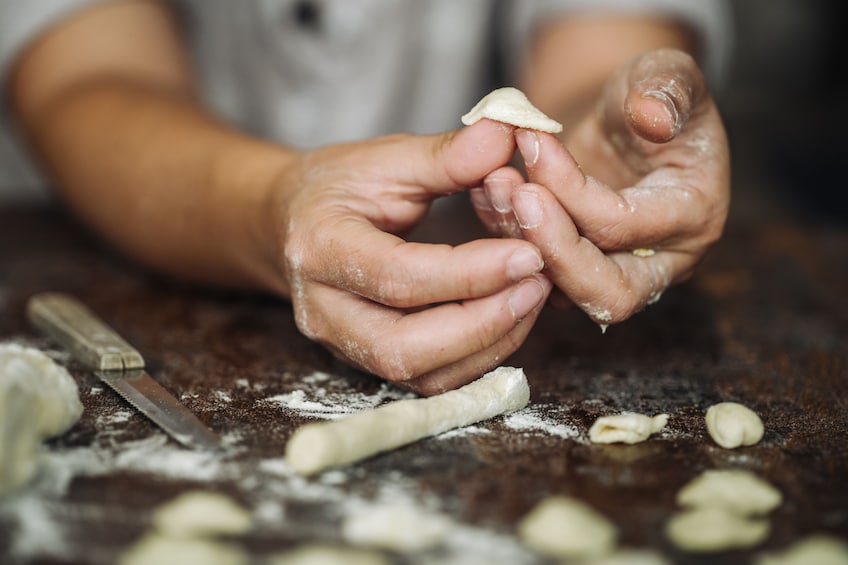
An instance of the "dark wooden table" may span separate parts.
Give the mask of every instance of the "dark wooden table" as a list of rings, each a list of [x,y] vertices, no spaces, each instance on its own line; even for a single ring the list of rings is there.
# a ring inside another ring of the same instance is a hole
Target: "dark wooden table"
[[[447,514],[458,523],[446,547],[415,556],[395,556],[399,563],[440,562],[450,556],[479,556],[491,563],[546,562],[518,547],[514,525],[538,501],[551,494],[571,494],[591,504],[619,526],[623,545],[656,548],[677,563],[748,563],[757,551],[780,548],[810,533],[824,532],[848,538],[848,234],[843,227],[806,225],[766,215],[755,220],[737,218],[692,281],[669,291],[659,303],[605,334],[578,312],[546,312],[525,345],[508,363],[526,368],[533,399],[521,418],[496,419],[462,432],[430,439],[309,480],[295,478],[282,462],[283,446],[295,427],[321,412],[340,412],[399,397],[400,392],[342,365],[295,330],[290,306],[284,300],[196,289],[163,280],[116,256],[65,214],[54,208],[0,208],[0,340],[29,344],[52,352],[76,377],[86,413],[69,433],[48,443],[38,478],[27,489],[0,501],[0,562],[110,563],[149,528],[150,509],[186,490],[198,488],[223,492],[251,509],[258,522],[256,531],[236,541],[260,558],[306,541],[339,540],[338,523],[361,506],[380,501],[409,502]],[[154,377],[227,440],[226,454],[212,455],[184,450],[30,328],[23,313],[28,296],[44,289],[74,293],[143,352]],[[676,509],[674,499],[677,489],[705,468],[748,468],[782,490],[786,502],[771,515],[772,535],[758,549],[703,557],[676,551],[664,538],[663,525]],[[726,400],[743,402],[762,415],[767,433],[758,446],[730,451],[719,448],[707,436],[702,417],[708,405]],[[667,431],[635,446],[594,446],[585,441],[588,428],[597,416],[626,410],[671,415]]]

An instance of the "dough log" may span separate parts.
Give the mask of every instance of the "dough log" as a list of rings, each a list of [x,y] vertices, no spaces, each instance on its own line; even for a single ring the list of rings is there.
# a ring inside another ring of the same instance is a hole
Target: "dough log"
[[[373,409],[365,410],[349,417],[334,421],[308,424],[296,430],[286,446],[286,461],[296,472],[308,476],[327,468],[353,463],[371,456],[418,440],[523,408],[529,401],[529,388],[523,370],[519,368],[500,367],[462,388],[433,397],[401,400]]]

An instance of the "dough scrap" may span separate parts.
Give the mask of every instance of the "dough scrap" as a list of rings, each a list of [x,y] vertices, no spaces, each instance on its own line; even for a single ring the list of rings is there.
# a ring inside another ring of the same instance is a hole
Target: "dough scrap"
[[[618,535],[617,528],[603,516],[584,503],[575,499],[563,496],[552,496],[539,503],[518,525],[519,536],[526,545],[546,555],[557,558],[581,558],[598,557],[610,553],[615,547]]]
[[[121,556],[119,565],[184,565],[194,563],[208,565],[248,565],[249,557],[245,551],[235,544],[200,538],[173,538],[154,531],[146,535]]]
[[[619,415],[599,417],[589,430],[590,442],[607,444],[612,443],[623,443],[632,444],[644,441],[651,435],[660,431],[667,425],[669,414],[661,414],[651,417],[645,415],[633,413],[627,413]]]
[[[471,125],[483,118],[487,118],[519,127],[552,133],[560,133],[563,129],[562,124],[550,118],[534,106],[523,92],[513,87],[505,87],[494,90],[485,96],[467,113],[461,117],[462,124]]]
[[[267,561],[268,565],[389,565],[389,560],[381,554],[367,550],[326,545],[315,544],[302,546],[293,550],[273,556]]]
[[[692,509],[675,515],[666,523],[666,534],[669,540],[681,549],[693,552],[717,552],[732,549],[753,547],[766,539],[770,531],[769,520],[744,517],[720,507],[705,507]]]
[[[679,505],[692,508],[719,508],[741,516],[763,515],[777,508],[782,502],[782,494],[769,483],[746,470],[735,469],[733,470],[707,470],[684,486],[677,494],[677,501]]]
[[[288,465],[300,474],[310,475],[328,468],[353,463],[379,453],[435,435],[523,408],[529,401],[529,387],[522,368],[500,367],[475,381],[456,390],[432,397],[400,400],[333,421],[307,424],[297,429],[287,443],[285,458]]]
[[[171,537],[179,537],[183,538],[222,535],[238,535],[250,531],[253,525],[251,515],[227,496],[209,491],[189,491],[157,508],[153,514],[153,525],[158,531]]]
[[[345,519],[342,525],[342,535],[345,540],[356,545],[367,546],[401,552],[413,552],[435,547],[443,541],[449,532],[450,520],[440,515],[407,505],[378,505],[370,508],[351,513]]]
[[[0,495],[28,482],[36,472],[36,453],[43,440],[66,431],[78,421],[83,410],[76,383],[66,369],[39,350],[12,343],[0,344]]]
[[[758,556],[755,560],[755,565],[848,565],[848,544],[844,541],[830,536],[818,534],[809,537],[797,542],[781,553],[768,553]]]
[[[764,432],[763,422],[757,414],[742,404],[731,402],[723,402],[712,406],[708,409],[705,417],[707,429],[710,435],[717,444],[726,449],[732,449],[737,447],[754,445],[762,439]]]

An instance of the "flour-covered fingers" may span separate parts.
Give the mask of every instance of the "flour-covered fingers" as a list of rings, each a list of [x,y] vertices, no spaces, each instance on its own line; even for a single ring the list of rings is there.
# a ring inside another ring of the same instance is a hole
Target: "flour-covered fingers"
[[[545,273],[565,295],[599,324],[606,325],[625,320],[651,302],[656,300],[669,285],[688,276],[695,262],[694,256],[687,253],[663,251],[638,256],[628,252],[606,253],[579,232],[575,224],[550,191],[540,185],[526,184],[515,192],[512,199],[513,207],[525,238],[536,245],[541,251],[546,263]]]
[[[551,290],[551,282],[543,275],[535,275],[490,296],[442,304],[410,312],[376,303],[363,297],[319,284],[309,284],[295,305],[297,320],[306,322],[309,337],[324,344],[350,363],[391,381],[404,382],[451,365],[468,368],[481,366],[482,361],[477,354],[484,351],[501,358],[513,352],[517,346],[516,337],[527,333],[514,333],[516,327],[532,324]],[[477,361],[463,361],[476,356]]]
[[[313,231],[309,242],[289,241],[291,270],[297,270],[301,279],[313,281],[354,293],[384,305],[401,308],[421,307],[434,303],[488,296],[540,271],[543,267],[542,257],[536,247],[524,241],[511,239],[482,239],[455,246],[406,242],[398,237],[378,230],[367,222],[356,218],[345,218],[337,220],[331,229]]]

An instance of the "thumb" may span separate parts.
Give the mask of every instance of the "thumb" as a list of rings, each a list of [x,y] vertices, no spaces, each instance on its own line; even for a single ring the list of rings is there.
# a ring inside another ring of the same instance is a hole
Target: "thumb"
[[[685,52],[674,49],[663,49],[648,53],[635,60],[627,75],[627,91],[624,102],[624,109],[627,125],[638,136],[655,143],[665,143],[676,137],[690,117],[708,97],[705,79],[693,58]]]
[[[484,119],[470,126],[438,135],[410,137],[409,141],[413,146],[404,146],[401,160],[403,167],[397,171],[399,181],[419,186],[437,195],[446,195],[472,187],[482,186],[483,179],[491,172],[509,163],[515,151],[514,126]]]

